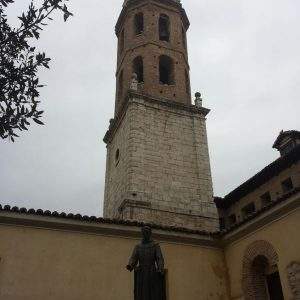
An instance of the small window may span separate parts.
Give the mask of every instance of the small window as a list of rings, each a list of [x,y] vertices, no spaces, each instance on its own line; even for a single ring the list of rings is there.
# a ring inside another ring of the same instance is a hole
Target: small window
[[[169,85],[175,84],[174,83],[174,65],[173,61],[170,57],[163,55],[159,58],[159,76],[160,84]]]
[[[228,218],[229,226],[231,226],[235,224],[236,224],[237,220],[236,215],[235,214],[231,214]]]
[[[170,21],[168,16],[163,14],[161,14],[159,20],[159,38],[162,42],[163,41],[169,42],[170,40]]]
[[[122,31],[119,38],[119,48],[120,54],[123,52],[124,48],[124,39],[125,41],[124,34],[124,30],[122,30]]]
[[[182,40],[183,46],[186,50],[186,45],[187,47],[186,42],[186,32],[184,28],[182,26]]]
[[[134,22],[135,30],[135,34],[138,35],[142,33],[143,33],[144,29],[144,18],[143,13],[139,13],[135,15]]]
[[[117,149],[115,155],[115,163],[118,164],[120,159],[120,151],[121,150]]]
[[[281,183],[283,192],[285,193],[290,191],[293,190],[294,186],[292,181],[291,178],[289,178],[285,180]]]
[[[119,76],[118,83],[118,93],[119,101],[120,101],[123,94],[123,70],[122,70]]]
[[[255,204],[252,202],[250,203],[244,207],[243,206],[242,213],[242,214],[244,218],[247,217],[252,214],[256,211]]]
[[[270,192],[267,192],[265,193],[261,196],[260,197],[262,205],[262,207],[264,207],[271,203],[272,199],[271,201],[271,196]]]
[[[186,69],[185,72],[185,78],[186,92],[189,96],[190,94],[190,82],[189,75]]]
[[[224,230],[225,228],[225,219],[224,218],[220,218],[219,221],[220,230]]]
[[[143,58],[140,56],[139,56],[135,58],[133,62],[133,74],[134,72],[137,76],[137,79],[139,83],[143,83],[144,81],[144,73],[143,62]]]

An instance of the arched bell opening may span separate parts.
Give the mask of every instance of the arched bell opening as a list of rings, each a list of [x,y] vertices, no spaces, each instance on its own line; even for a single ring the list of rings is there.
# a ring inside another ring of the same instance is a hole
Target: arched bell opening
[[[142,34],[144,31],[144,17],[143,13],[139,13],[135,15],[134,20],[134,30],[136,35]]]
[[[167,85],[174,85],[175,83],[174,64],[173,59],[168,56],[164,55],[161,55],[159,59],[159,80],[160,84]]]
[[[163,41],[169,42],[170,40],[170,20],[168,16],[164,14],[161,14],[159,18],[159,38],[162,42]]]
[[[138,83],[143,83],[144,81],[144,70],[143,59],[140,55],[133,60],[133,74],[134,72],[137,76],[137,79]]]

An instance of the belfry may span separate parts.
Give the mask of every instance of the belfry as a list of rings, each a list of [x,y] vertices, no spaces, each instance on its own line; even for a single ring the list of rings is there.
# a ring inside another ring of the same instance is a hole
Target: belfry
[[[208,230],[216,230],[218,223],[217,211],[214,203],[206,129],[206,117],[210,110],[204,108],[199,94],[197,94],[196,105],[192,105],[186,33],[190,25],[187,15],[180,2],[175,0],[128,0],[123,3],[123,8],[116,25],[116,34],[118,38],[118,53],[116,79],[115,115],[104,138],[107,148],[107,156],[104,209],[104,216],[110,218],[118,218]]]

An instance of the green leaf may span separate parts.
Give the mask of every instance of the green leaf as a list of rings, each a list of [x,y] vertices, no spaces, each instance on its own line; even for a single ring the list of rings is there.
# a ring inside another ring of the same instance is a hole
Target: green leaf
[[[36,118],[33,118],[34,122],[35,122],[40,125],[45,125],[43,122]]]

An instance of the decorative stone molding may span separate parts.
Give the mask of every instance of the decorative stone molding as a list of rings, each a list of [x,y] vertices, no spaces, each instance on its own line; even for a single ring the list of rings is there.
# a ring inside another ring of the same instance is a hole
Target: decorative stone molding
[[[268,299],[268,296],[265,283],[264,273],[266,266],[273,267],[278,264],[278,256],[275,249],[269,242],[262,240],[254,242],[246,249],[243,260],[242,282],[242,286],[245,300],[256,300],[261,299],[263,300]]]
[[[293,300],[300,300],[300,263],[298,262],[291,262],[287,267],[287,271],[289,284],[293,295]]]

